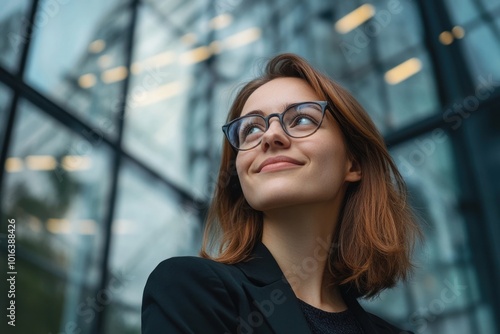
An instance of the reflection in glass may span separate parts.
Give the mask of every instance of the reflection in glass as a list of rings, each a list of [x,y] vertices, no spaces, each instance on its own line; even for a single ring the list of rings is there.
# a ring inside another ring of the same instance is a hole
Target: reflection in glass
[[[492,13],[492,14],[496,12],[497,15],[500,14],[500,4],[498,1],[494,0],[481,0],[480,2],[483,4],[486,11]]]
[[[181,173],[177,171],[186,169],[184,157],[187,147],[190,143],[181,139],[184,135],[183,128],[183,118],[187,115],[189,86],[191,82],[192,66],[186,66],[181,63],[184,53],[193,48],[190,43],[183,42],[181,37],[189,31],[176,32],[169,28],[168,23],[150,6],[142,4],[139,8],[135,38],[137,42],[134,49],[129,90],[126,105],[124,146],[160,173],[175,180],[179,184],[186,183],[187,173]]]
[[[19,278],[17,285],[16,302],[19,306],[19,318],[29,314],[29,320],[19,321],[16,327],[20,333],[32,333],[35,327],[37,332],[64,332],[66,327],[74,324],[84,333],[88,333],[92,309],[87,304],[87,296],[94,296],[100,273],[99,265],[103,242],[102,226],[108,189],[110,151],[100,143],[92,142],[73,134],[26,102],[21,100],[6,165],[6,173],[2,193],[2,222],[8,217],[16,220],[16,243]]]
[[[391,121],[387,98],[384,90],[385,84],[383,84],[383,79],[381,75],[377,75],[376,71],[371,67],[361,76],[352,78],[349,82],[350,87],[355,93],[357,99],[370,115],[378,129],[383,133],[387,132],[388,128],[390,130]]]
[[[473,0],[445,0],[448,9],[450,14],[452,23],[457,25],[461,25],[465,24],[478,16],[478,10],[477,1]]]
[[[122,285],[117,284],[116,295],[113,295],[113,303],[110,309],[106,314],[106,333],[120,333],[131,332],[134,328],[138,333],[140,326],[140,309],[143,289],[150,272],[163,260],[172,256],[185,255],[196,255],[201,245],[201,225],[199,213],[202,208],[183,205],[176,193],[130,163],[126,162],[122,167],[120,174],[117,205],[113,227],[113,239],[110,260],[110,271],[122,277]]]
[[[371,28],[367,30],[377,47],[378,57],[385,60],[418,45],[422,40],[423,37],[422,24],[416,3],[412,2],[392,1],[377,0],[373,1],[376,5],[377,11],[371,24]]]
[[[396,314],[395,321],[417,333],[479,333],[478,325],[481,319],[483,328],[490,329],[482,332],[489,332],[493,325],[489,317],[482,318],[484,314],[492,311],[481,301],[478,291],[478,283],[470,252],[464,221],[459,205],[459,187],[451,153],[451,140],[442,129],[435,129],[431,133],[414,139],[393,149],[391,153],[407,183],[413,208],[420,221],[425,237],[424,242],[417,247],[415,254],[416,272],[409,282],[381,295],[381,298],[370,303],[367,308],[389,317]]]
[[[436,112],[439,104],[434,78],[434,74],[426,52],[419,50],[419,51],[402,57],[395,63],[391,63],[391,67],[386,70],[384,77],[387,87],[387,94],[389,106],[385,120],[387,121],[386,127],[395,129],[403,127],[411,123],[422,119]],[[390,75],[397,80],[392,81]]]
[[[464,39],[462,41],[462,49],[470,66],[473,78],[476,85],[484,85],[484,81],[491,81],[492,78],[497,86],[500,78],[500,62],[497,60],[500,59],[500,42],[492,27],[486,24],[483,24],[477,28],[469,31],[466,31]]]
[[[42,15],[37,16],[40,28],[35,30],[26,75],[27,82],[72,112],[76,113],[98,129],[111,136],[116,135],[116,126],[117,114],[120,109],[120,101],[124,78],[128,76],[128,69],[124,67],[125,55],[126,33],[130,18],[128,2],[91,0],[83,2],[76,1],[56,2],[58,11],[44,20]],[[41,1],[40,12],[48,11],[51,2]]]
[[[387,134],[415,124],[440,111],[430,59],[434,49],[428,51],[416,2],[386,0],[358,1],[297,1],[287,7],[256,1],[229,0],[213,1],[151,0],[139,1],[131,67],[124,66],[132,5],[130,1],[49,1],[40,1],[25,78],[28,85],[102,133],[116,139],[116,122],[124,81],[130,77],[122,148],[135,160],[154,171],[160,180],[122,156],[116,208],[107,208],[110,159],[114,156],[98,139],[79,136],[23,101],[16,121],[14,135],[7,159],[2,206],[3,214],[18,219],[20,229],[19,278],[21,314],[30,314],[30,322],[20,323],[20,332],[70,333],[73,321],[85,334],[98,313],[90,303],[108,292],[113,301],[105,311],[106,333],[139,333],[141,292],[147,276],[158,262],[170,256],[196,253],[200,243],[200,209],[181,204],[180,195],[166,185],[172,181],[198,198],[209,199],[213,189],[209,184],[215,179],[223,135],[220,130],[239,84],[255,76],[266,59],[279,52],[296,52],[352,91],[373,118],[378,128]],[[409,140],[392,152],[408,182],[413,203],[423,221],[427,241],[417,251],[418,269],[412,281],[382,295],[372,306],[377,312],[418,333],[491,332],[491,308],[481,298],[471,256],[480,253],[470,245],[460,209],[455,171],[468,172],[465,166],[453,165],[448,137],[432,132],[425,136]],[[450,48],[460,43],[471,67],[476,86],[489,82],[496,86],[500,81],[499,44],[492,26],[500,29],[499,0],[445,0],[453,24],[461,25],[465,35],[460,40],[449,26]],[[498,136],[488,135],[496,131],[497,117],[488,117],[477,127],[473,147],[484,147],[474,153],[484,177],[478,195],[489,198],[482,203],[493,219],[500,187],[493,177],[498,169]],[[17,68],[26,20],[32,1],[2,1],[0,16],[0,52],[0,65],[13,73]],[[107,291],[96,291],[102,271],[103,215],[106,210],[114,210],[108,285]],[[439,295],[453,279],[468,287],[440,312]],[[336,30],[336,23],[362,6],[365,15],[348,32]],[[0,137],[5,133],[4,123],[11,93],[0,84]],[[481,285],[490,290],[489,282],[481,276]],[[450,78],[442,77],[443,87],[445,91]],[[428,22],[430,30],[443,22]],[[492,96],[492,86],[482,90]],[[5,281],[0,281],[0,291],[4,291]],[[12,32],[21,38],[12,41]]]
[[[28,12],[31,1],[25,0],[20,0],[16,1],[3,1],[1,5],[0,18],[0,31],[2,32],[0,35],[0,65],[5,67],[14,73],[17,71],[22,51],[28,40],[26,34],[26,30],[30,24],[28,17]]]

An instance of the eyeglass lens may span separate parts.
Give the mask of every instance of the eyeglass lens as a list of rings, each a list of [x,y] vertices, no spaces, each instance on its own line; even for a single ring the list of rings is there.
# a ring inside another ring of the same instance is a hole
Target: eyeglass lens
[[[313,102],[308,102],[293,106],[283,112],[279,117],[281,122],[281,126],[288,135],[296,138],[305,137],[315,132],[321,123],[323,115],[323,109],[321,105]],[[260,115],[248,115],[241,118],[237,121],[231,124],[229,131],[231,143],[236,147],[243,150],[252,148],[258,145],[262,138],[263,134],[267,131],[270,115],[267,119]]]

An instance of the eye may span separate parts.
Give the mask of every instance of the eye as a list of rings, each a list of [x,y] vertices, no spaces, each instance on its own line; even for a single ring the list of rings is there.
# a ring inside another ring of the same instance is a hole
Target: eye
[[[297,129],[302,128],[306,129],[313,126],[317,126],[321,122],[322,116],[322,111],[319,105],[312,103],[303,103],[305,104],[300,104],[287,111],[286,118],[286,123],[288,128],[292,128],[297,127]]]
[[[319,120],[315,118],[317,118],[310,114],[304,113],[298,113],[292,118],[287,122],[289,128],[308,128],[312,126],[316,126],[319,124]]]
[[[308,116],[304,115],[298,115],[293,121],[292,126],[309,125],[316,124],[316,122]]]
[[[245,127],[242,132],[242,133],[244,136],[248,136],[259,132],[262,132],[262,130],[259,125],[254,124],[250,124],[246,126]]]
[[[256,140],[261,136],[264,131],[265,125],[258,121],[248,121],[240,127],[239,132],[239,138],[240,142],[246,142]]]

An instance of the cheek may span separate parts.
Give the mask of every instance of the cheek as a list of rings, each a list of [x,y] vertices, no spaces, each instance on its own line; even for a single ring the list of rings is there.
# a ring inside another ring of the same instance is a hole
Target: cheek
[[[324,149],[316,155],[318,157],[318,161],[321,167],[318,172],[324,177],[336,179],[344,177],[346,167],[347,159],[346,153],[343,148],[336,145]]]
[[[235,165],[236,163],[236,171],[238,176],[241,189],[245,198],[252,198],[255,194],[256,188],[253,183],[251,179],[250,171],[255,158],[254,154],[251,152],[239,152],[236,158]]]
[[[236,171],[238,176],[240,180],[240,182],[244,181],[250,165],[250,163],[249,159],[245,155],[240,152],[237,156],[235,162]]]
[[[235,164],[236,170],[238,177],[240,177],[241,179],[243,167],[242,166],[242,159],[238,156],[236,157]]]

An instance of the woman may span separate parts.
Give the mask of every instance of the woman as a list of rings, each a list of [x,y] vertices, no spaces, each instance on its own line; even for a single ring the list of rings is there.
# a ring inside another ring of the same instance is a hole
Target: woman
[[[245,85],[237,95],[223,129],[227,139],[224,144],[217,188],[209,211],[201,257],[179,257],[166,260],[153,271],[145,288],[142,315],[144,333],[404,333],[385,321],[364,311],[355,298],[375,296],[384,289],[394,286],[397,280],[406,278],[410,267],[410,250],[418,230],[406,201],[404,183],[384,144],[383,140],[364,110],[347,91],[311,67],[304,59],[292,54],[282,54],[270,60],[263,75]]]

